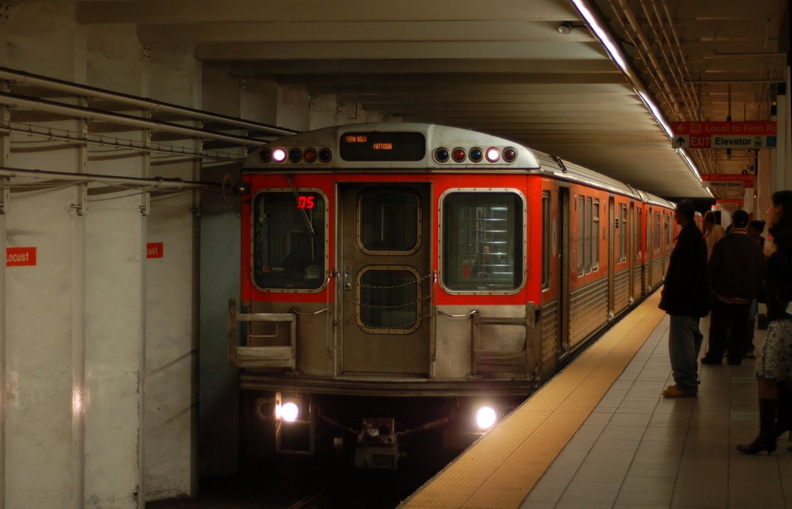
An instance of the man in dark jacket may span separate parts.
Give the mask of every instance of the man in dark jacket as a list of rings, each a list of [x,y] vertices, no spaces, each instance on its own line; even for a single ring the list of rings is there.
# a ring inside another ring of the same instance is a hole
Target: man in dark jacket
[[[675,220],[682,228],[676,240],[676,245],[671,254],[670,261],[661,295],[659,307],[670,315],[669,342],[669,353],[675,385],[669,386],[662,394],[666,397],[689,397],[696,396],[698,391],[698,357],[703,339],[699,326],[700,318],[706,316],[709,310],[709,287],[707,273],[707,248],[701,232],[694,223],[695,206],[691,200],[683,200],[678,203],[675,213]]]
[[[715,244],[709,262],[709,275],[713,295],[710,322],[708,353],[700,361],[704,364],[721,365],[724,352],[728,346],[727,361],[729,365],[740,365],[746,349],[746,342],[749,313],[752,300],[758,297],[763,284],[765,269],[765,262],[761,247],[747,232],[749,214],[743,210],[738,210],[733,214],[731,232]]]

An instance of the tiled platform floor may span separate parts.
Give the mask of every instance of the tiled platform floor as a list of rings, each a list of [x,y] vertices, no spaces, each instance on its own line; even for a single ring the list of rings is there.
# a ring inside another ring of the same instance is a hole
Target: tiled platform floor
[[[667,349],[668,316],[655,329],[628,367],[537,484],[523,503],[520,509],[673,508],[792,508],[792,452],[786,451],[787,436],[779,440],[779,449],[772,455],[746,456],[735,449],[736,444],[751,442],[758,432],[758,407],[752,359],[746,359],[741,366],[702,366],[699,397],[695,398],[669,399],[661,397],[662,389],[673,383]],[[757,330],[755,342],[760,348],[764,331]],[[702,319],[701,329],[706,335],[709,327],[708,319]]]

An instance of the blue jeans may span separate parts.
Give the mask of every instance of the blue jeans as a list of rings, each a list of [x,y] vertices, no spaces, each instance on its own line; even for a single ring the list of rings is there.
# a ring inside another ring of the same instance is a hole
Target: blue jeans
[[[691,317],[670,315],[670,324],[668,346],[674,381],[678,389],[694,396],[698,391],[698,358],[703,340],[703,335],[699,328],[700,319]]]

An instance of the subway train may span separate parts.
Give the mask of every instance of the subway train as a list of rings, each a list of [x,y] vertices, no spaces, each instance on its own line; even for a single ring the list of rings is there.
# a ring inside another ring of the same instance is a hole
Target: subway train
[[[672,203],[572,163],[495,136],[448,126],[414,123],[370,123],[331,127],[285,137],[256,148],[246,159],[238,188],[241,198],[241,296],[229,301],[228,363],[240,369],[243,449],[254,460],[270,454],[318,454],[324,451],[344,452],[360,468],[395,468],[404,453],[402,446],[416,432],[440,429],[443,445],[453,448],[469,443],[520,403],[614,321],[662,283],[677,229]]]

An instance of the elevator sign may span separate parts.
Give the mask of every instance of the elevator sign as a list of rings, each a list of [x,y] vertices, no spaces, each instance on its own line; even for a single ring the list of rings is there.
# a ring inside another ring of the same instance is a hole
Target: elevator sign
[[[6,267],[15,266],[33,266],[37,265],[37,247],[14,247],[12,248],[6,248]]]
[[[735,122],[722,121],[718,122],[672,122],[672,147],[677,148],[702,149],[750,149],[775,148],[777,144],[777,123],[773,121],[757,121]]]

